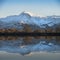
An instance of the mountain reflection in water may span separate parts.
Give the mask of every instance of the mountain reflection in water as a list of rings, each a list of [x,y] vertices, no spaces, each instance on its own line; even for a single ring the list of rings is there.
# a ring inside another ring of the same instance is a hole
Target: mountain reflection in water
[[[37,37],[29,36],[22,37],[18,36],[0,36],[0,51],[5,51],[11,53],[18,53],[22,55],[31,54],[29,53],[36,52],[42,52],[40,51],[49,52],[60,52],[60,36],[35,36]]]

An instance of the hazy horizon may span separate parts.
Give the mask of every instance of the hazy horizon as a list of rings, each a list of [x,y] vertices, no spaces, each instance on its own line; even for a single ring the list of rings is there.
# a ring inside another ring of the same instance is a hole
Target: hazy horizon
[[[0,18],[12,15],[19,15],[21,12],[26,11],[33,13],[34,15],[45,16],[55,15],[59,15],[60,17],[60,7],[59,9],[60,5],[60,0],[0,0]]]

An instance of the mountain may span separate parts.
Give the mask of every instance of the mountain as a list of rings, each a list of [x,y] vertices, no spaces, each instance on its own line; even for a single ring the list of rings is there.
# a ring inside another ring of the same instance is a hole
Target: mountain
[[[34,16],[29,12],[22,12],[21,14],[12,16],[8,16],[5,18],[0,18],[0,27],[3,28],[15,28],[19,29],[17,28],[22,29],[22,25],[26,24],[32,26],[30,27],[35,26],[33,27],[37,26],[39,28],[46,28],[46,26],[47,26],[51,27],[55,25],[60,24],[60,16],[57,16],[53,15],[55,16],[50,16],[44,17]]]

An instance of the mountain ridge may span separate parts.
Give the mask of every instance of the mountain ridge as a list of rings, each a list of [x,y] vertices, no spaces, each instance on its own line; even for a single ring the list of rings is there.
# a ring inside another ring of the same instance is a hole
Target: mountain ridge
[[[46,26],[52,27],[52,26],[60,24],[60,17],[55,15],[53,16],[48,16],[43,18],[42,16],[42,18],[37,16],[33,16],[31,13],[27,12],[22,12],[21,14],[17,15],[9,16],[5,18],[0,18],[0,24],[1,22],[0,27],[1,25],[3,29],[4,27],[3,27],[4,25],[7,29],[8,27],[7,26],[13,27],[12,26],[15,28],[17,25],[17,28],[21,26],[21,24],[25,24],[33,26],[31,25],[35,25],[41,28],[46,28]]]

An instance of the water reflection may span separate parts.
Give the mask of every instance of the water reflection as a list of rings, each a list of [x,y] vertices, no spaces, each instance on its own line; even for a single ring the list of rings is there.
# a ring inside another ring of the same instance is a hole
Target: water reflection
[[[6,51],[10,53],[20,53],[21,55],[25,55],[30,53],[33,52],[37,52],[35,51],[39,52],[41,51],[54,52],[60,52],[60,36],[34,36],[36,37],[28,36],[21,37],[19,36],[0,36],[0,51]]]

